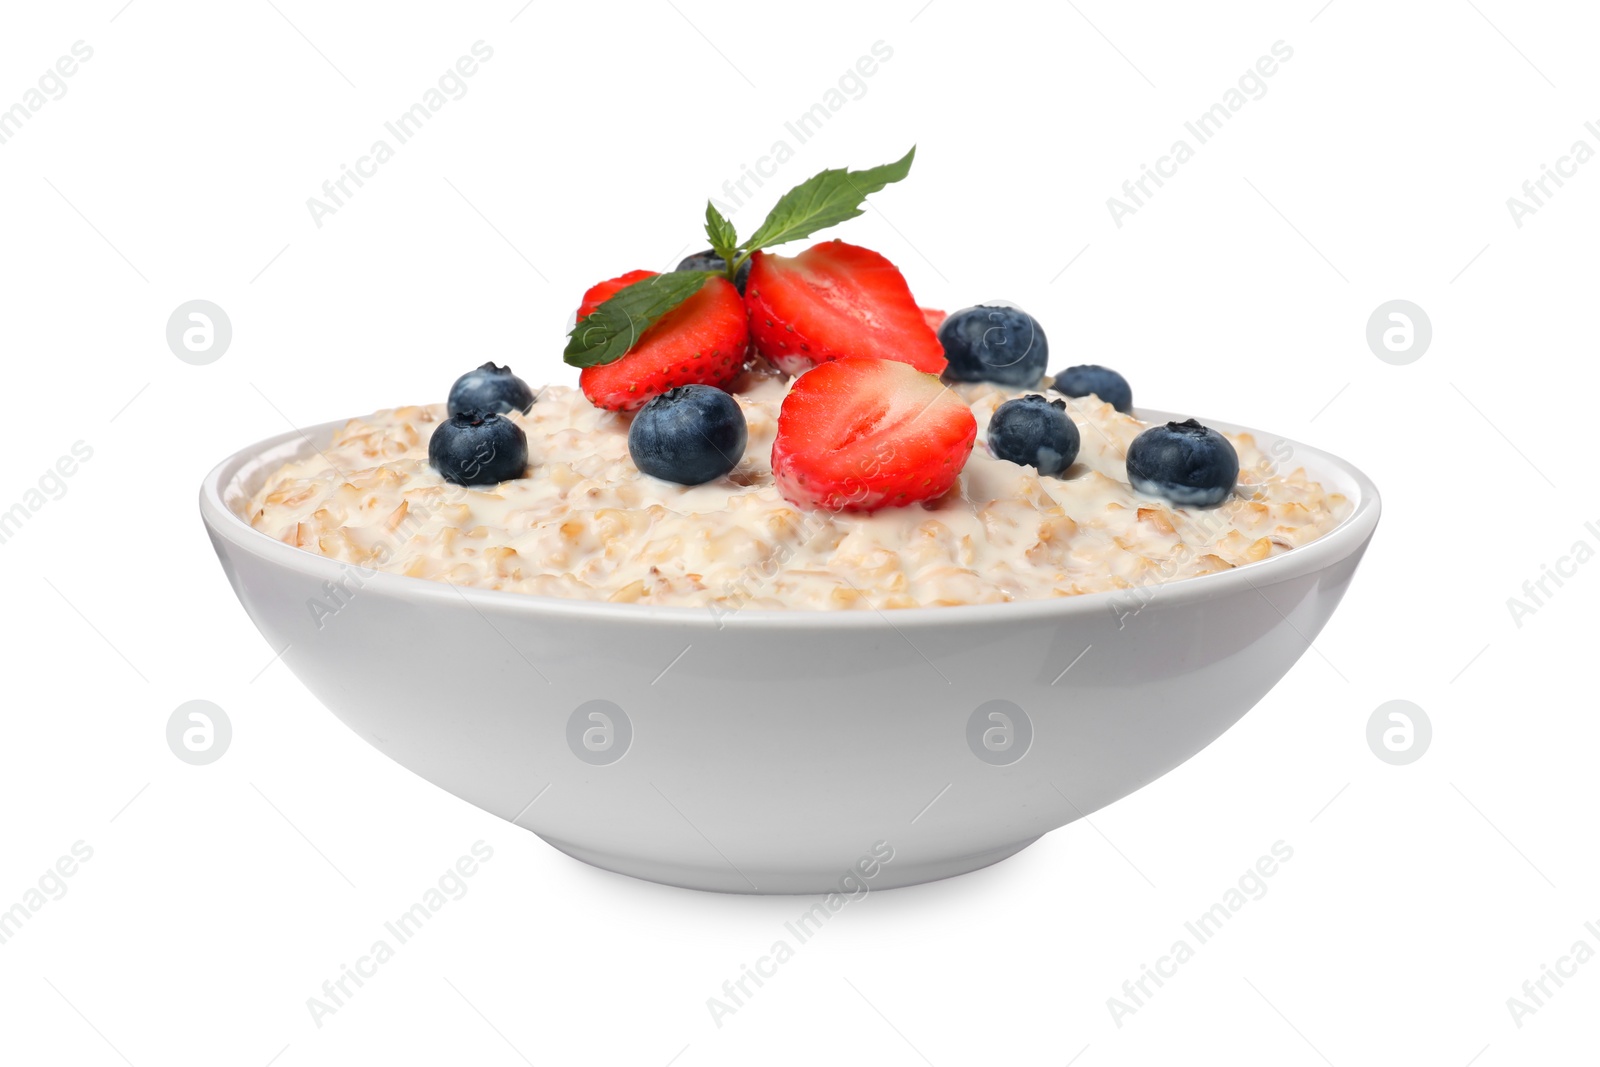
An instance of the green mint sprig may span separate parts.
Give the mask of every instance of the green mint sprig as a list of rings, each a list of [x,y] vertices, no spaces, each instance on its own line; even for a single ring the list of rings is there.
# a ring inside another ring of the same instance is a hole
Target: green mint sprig
[[[756,250],[797,240],[862,214],[862,206],[867,196],[905,178],[909,173],[915,154],[915,145],[902,159],[882,166],[854,172],[841,169],[825,170],[792,189],[781,198],[755,233],[741,249],[737,261],[728,259],[728,276],[731,281],[739,267]]]
[[[705,231],[713,251],[728,264],[732,264],[737,254],[739,244],[735,228],[732,223],[721,214],[712,202],[708,200],[706,208],[706,222]]]
[[[699,290],[712,273],[703,271],[673,271],[642,279],[619,290],[574,326],[564,353],[565,363],[580,367],[591,367],[611,363],[625,355],[649,327]]]
[[[842,168],[825,170],[784,193],[749,240],[740,243],[735,227],[708,201],[705,216],[705,231],[714,253],[726,262],[725,277],[732,283],[738,271],[755,251],[797,240],[862,214],[866,197],[908,176],[915,153],[915,145],[899,161],[861,171],[849,171]],[[601,366],[622,358],[649,327],[699,290],[714,272],[674,271],[649,277],[621,289],[573,327],[563,356],[567,364],[581,367]]]

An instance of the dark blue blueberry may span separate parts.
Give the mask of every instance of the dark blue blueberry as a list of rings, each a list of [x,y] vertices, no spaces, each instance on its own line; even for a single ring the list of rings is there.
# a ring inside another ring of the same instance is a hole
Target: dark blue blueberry
[[[939,326],[938,335],[948,362],[944,375],[945,381],[960,382],[985,381],[1024,387],[1038,387],[1048,362],[1048,347],[1045,334],[1037,320],[1022,310],[1013,307],[980,305],[954,312]]]
[[[1134,439],[1127,452],[1126,465],[1129,482],[1137,492],[1163,497],[1180,506],[1210,507],[1219,504],[1231,494],[1238,476],[1239,464],[1235,449],[1223,435],[1191,418],[1183,422],[1170,422],[1147,429]]]
[[[1095,395],[1122,413],[1132,413],[1132,396],[1130,384],[1120,373],[1100,365],[1079,365],[1070,367],[1054,376],[1050,388],[1074,398]]]
[[[488,362],[456,379],[448,395],[447,410],[449,415],[470,411],[489,412],[507,414],[513,411],[527,413],[535,401],[534,394],[525,382],[513,374],[508,366],[501,367]]]
[[[528,460],[527,438],[522,428],[501,414],[473,411],[453,413],[436,428],[429,442],[429,464],[447,481],[462,485],[491,485],[523,476]]]
[[[987,438],[990,450],[995,457],[1035,468],[1043,475],[1060,476],[1073,464],[1080,447],[1080,432],[1065,411],[1065,400],[1049,400],[1036,393],[1001,403],[990,418]]]
[[[710,271],[725,274],[728,262],[709,249],[684,258],[677,267],[677,271]],[[740,294],[744,294],[752,263],[747,259],[736,272],[734,283]]]
[[[640,472],[681,485],[698,485],[724,476],[736,466],[746,449],[747,425],[739,405],[728,393],[708,385],[694,384],[674,388],[650,400],[634,417],[628,436],[630,453]]]

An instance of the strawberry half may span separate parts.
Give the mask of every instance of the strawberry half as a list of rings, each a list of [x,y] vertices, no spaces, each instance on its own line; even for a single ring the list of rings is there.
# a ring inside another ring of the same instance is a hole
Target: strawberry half
[[[648,328],[631,350],[617,361],[581,370],[579,387],[595,406],[619,412],[633,412],[650,400],[676,386],[699,383],[725,389],[742,371],[749,349],[748,325],[739,292],[726,278],[712,277],[692,296]],[[628,284],[652,276],[655,272],[635,271],[594,286],[585,295],[578,319],[592,312],[601,302]]]
[[[924,307],[920,309],[928,326],[937,333],[938,328],[947,317],[947,313],[941,310]]]
[[[900,361],[867,357],[847,357],[826,362],[796,379],[782,405],[772,452],[772,469],[781,495],[796,505],[833,511],[869,511],[939,497],[954,485],[975,444],[976,420],[967,405],[937,379]]]
[[[800,374],[817,365],[848,356],[865,356],[904,362],[923,372],[941,374],[946,364],[942,346],[897,268],[877,252],[838,241],[822,242],[791,258],[756,251],[745,293],[752,338],[757,351],[785,373]]]

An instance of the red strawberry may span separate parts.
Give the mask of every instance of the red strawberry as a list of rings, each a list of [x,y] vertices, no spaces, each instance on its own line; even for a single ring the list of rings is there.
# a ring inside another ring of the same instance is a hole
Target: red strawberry
[[[628,272],[616,278],[598,283],[585,292],[576,318],[580,320],[592,313],[600,304],[626,286],[645,278],[655,276],[657,272],[641,269]]]
[[[899,361],[866,357],[847,357],[824,363],[796,379],[782,405],[772,455],[772,469],[781,495],[797,505],[835,511],[865,511],[939,497],[954,485],[975,443],[976,421],[966,403],[937,379]]]
[[[941,310],[924,307],[920,309],[928,326],[936,332],[948,314]]]
[[[691,297],[650,326],[626,355],[611,363],[582,369],[579,385],[587,398],[598,407],[621,412],[633,412],[655,397],[679,385],[704,384],[724,388],[740,374],[749,352],[748,325],[738,290],[724,278],[712,277]],[[580,318],[617,290],[654,272],[636,271],[595,286],[586,292]]]
[[[765,252],[754,253],[745,298],[755,350],[786,373],[799,374],[824,362],[848,356],[867,356],[904,362],[928,373],[942,373],[946,362],[941,345],[897,268],[878,253],[835,240],[818,244],[795,256],[785,257]]]

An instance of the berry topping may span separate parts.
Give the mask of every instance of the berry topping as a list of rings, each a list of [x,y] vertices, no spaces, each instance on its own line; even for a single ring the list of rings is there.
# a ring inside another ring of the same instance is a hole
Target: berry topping
[[[898,269],[877,252],[838,241],[822,242],[791,258],[766,252],[755,252],[745,299],[755,350],[786,373],[801,374],[815,365],[848,356],[870,357],[904,362],[923,372],[938,373],[945,367],[939,342]]]
[[[933,376],[897,360],[857,356],[828,361],[796,379],[783,403],[772,452],[772,468],[778,488],[786,499],[797,505],[834,511],[866,511],[940,497],[955,484],[976,440],[976,421],[966,404]]]
[[[640,472],[681,485],[699,485],[721,477],[733,469],[743,455],[747,438],[746,420],[737,402],[727,393],[707,385],[692,384],[671,389],[649,401],[634,417],[628,436],[629,451]]]
[[[1219,432],[1204,426],[1192,418],[1182,422],[1171,422],[1147,429],[1134,439],[1127,452],[1126,467],[1130,484],[1139,492],[1163,497],[1180,506],[1210,507],[1219,504],[1228,497],[1234,488],[1239,470],[1238,456],[1232,444]]]
[[[1042,327],[1033,317],[1020,309],[1001,305],[979,305],[952,313],[941,325],[937,335],[949,364],[943,374],[947,381],[979,382],[984,381],[1023,387],[1038,387],[1048,362],[1048,344]]]
[[[509,366],[498,366],[490,361],[463,375],[454,382],[448,395],[447,411],[450,416],[465,411],[493,412],[503,414],[517,411],[525,414],[530,410],[535,400],[533,392],[523,380],[513,374]]]
[[[684,258],[677,266],[677,271],[706,271],[716,273],[725,273],[728,265],[726,260],[718,256],[713,250],[709,249]],[[739,268],[735,276],[734,283],[742,297],[746,290],[746,285],[751,269],[751,260],[746,260]]]
[[[1079,365],[1070,367],[1054,376],[1049,387],[1073,398],[1095,395],[1121,413],[1132,413],[1132,396],[1130,384],[1120,373],[1100,365]]]
[[[527,438],[521,427],[501,414],[491,412],[465,411],[452,414],[436,428],[429,441],[429,465],[447,481],[466,486],[491,485],[523,476],[528,460]]]
[[[932,329],[936,331],[947,317],[947,313],[941,310],[924,307],[920,309],[928,326]]]
[[[897,270],[878,254],[834,242],[789,259],[774,256],[769,275],[775,307],[755,298],[747,310],[741,302],[740,343],[734,346],[714,294],[724,287],[735,300],[758,295],[754,283],[761,249],[785,245],[862,214],[865,198],[908,176],[915,154],[914,147],[899,160],[860,171],[827,168],[783,194],[756,229],[746,237],[708,200],[704,214],[708,250],[685,259],[679,269],[660,275],[638,270],[594,287],[586,295],[563,352],[564,362],[583,369],[584,392],[599,406],[630,412],[676,384],[729,384],[741,371],[749,353],[750,323],[758,320],[765,332],[763,354],[785,373],[799,374],[816,363],[844,355],[866,355],[905,360],[935,372],[944,366],[938,344]],[[690,317],[690,336],[662,341],[663,326],[684,329],[686,319],[673,317],[698,300],[698,317]],[[654,342],[659,350],[628,367],[622,366]],[[715,366],[690,366],[690,358],[711,360]],[[720,268],[721,275],[701,270],[696,267]],[[733,264],[739,265],[731,280],[726,275]]]
[[[1049,400],[1037,393],[1001,403],[990,418],[987,436],[990,451],[996,458],[1034,467],[1043,475],[1060,476],[1071,466],[1079,451],[1080,437],[1078,429],[1066,412],[1065,400]]]
[[[648,326],[620,359],[583,369],[579,378],[583,393],[598,407],[621,412],[635,411],[652,399],[679,385],[700,384],[724,387],[740,375],[748,354],[749,336],[743,305],[735,286],[721,277],[710,277],[697,291]],[[583,318],[608,297],[631,283],[653,276],[648,272],[636,272],[589,289],[576,331],[583,331]],[[608,294],[599,291],[614,285]]]

